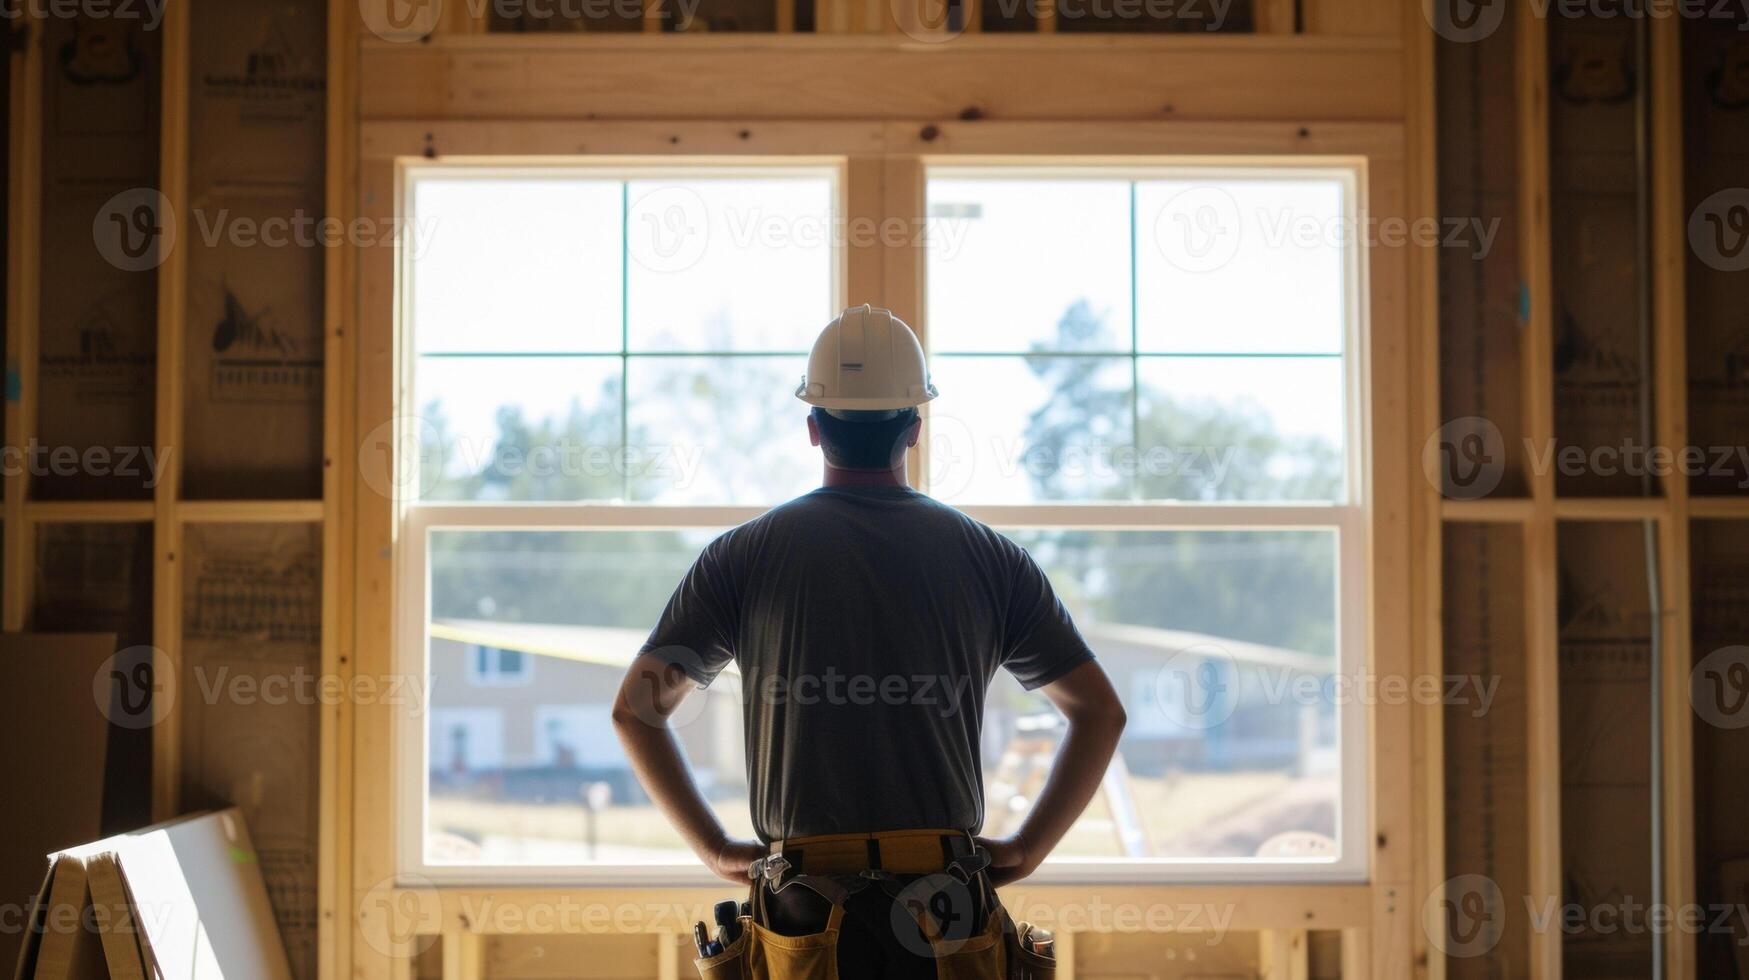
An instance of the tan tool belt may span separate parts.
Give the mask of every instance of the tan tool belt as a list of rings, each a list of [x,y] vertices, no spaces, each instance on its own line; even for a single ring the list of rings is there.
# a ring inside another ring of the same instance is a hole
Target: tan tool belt
[[[982,873],[989,858],[961,831],[909,830],[900,832],[812,837],[773,842],[769,857],[753,864],[752,916],[741,916],[741,933],[720,955],[694,960],[702,980],[838,980],[836,948],[848,891],[827,875],[860,875],[874,879],[960,872],[953,876],[984,891],[989,914],[984,931],[965,939],[943,938],[924,908],[914,909],[921,930],[935,954],[938,980],[1055,980],[1055,960],[1024,947],[1021,941],[1033,931],[1031,923],[1014,924]],[[784,936],[762,925],[762,888],[809,887],[832,903],[824,931],[804,936]]]

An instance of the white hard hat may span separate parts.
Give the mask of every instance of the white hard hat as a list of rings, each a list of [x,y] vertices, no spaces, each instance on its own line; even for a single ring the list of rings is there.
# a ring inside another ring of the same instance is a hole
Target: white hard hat
[[[890,411],[918,406],[935,398],[938,393],[931,380],[922,347],[910,327],[890,311],[865,305],[846,310],[826,326],[813,346],[806,373],[794,394],[808,404],[835,411]]]

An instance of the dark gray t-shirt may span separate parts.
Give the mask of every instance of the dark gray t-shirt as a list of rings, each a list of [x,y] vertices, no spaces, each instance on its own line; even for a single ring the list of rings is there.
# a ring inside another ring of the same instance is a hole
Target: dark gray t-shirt
[[[708,545],[676,590],[645,647],[707,686],[732,660],[742,675],[752,816],[761,839],[916,828],[980,829],[984,812],[979,733],[987,688],[998,666],[1007,668],[1028,690],[1048,683],[1094,657],[1042,572],[1023,548],[982,524],[914,490],[886,487],[821,488],[722,535]]]

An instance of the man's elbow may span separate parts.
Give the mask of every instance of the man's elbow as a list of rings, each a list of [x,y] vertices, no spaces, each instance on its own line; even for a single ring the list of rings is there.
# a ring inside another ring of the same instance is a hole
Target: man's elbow
[[[611,710],[611,722],[616,732],[623,737],[643,731],[661,724],[659,717],[653,711],[642,710],[631,701],[623,689],[616,699]]]

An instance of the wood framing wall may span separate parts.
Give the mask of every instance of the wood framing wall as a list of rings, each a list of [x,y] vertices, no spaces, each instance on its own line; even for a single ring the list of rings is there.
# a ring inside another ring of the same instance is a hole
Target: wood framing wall
[[[1741,442],[1736,351],[1749,279],[1726,272],[1693,231],[1745,170],[1733,153],[1749,126],[1734,91],[1748,50],[1734,21],[1538,17],[1522,7],[1483,42],[1437,42],[1439,207],[1446,216],[1500,218],[1500,246],[1486,257],[1441,253],[1439,359],[1425,368],[1440,388],[1443,554],[1425,556],[1445,577],[1440,623],[1446,672],[1498,672],[1501,694],[1486,722],[1449,706],[1428,749],[1443,756],[1444,842],[1430,841],[1452,931],[1444,971],[1456,976],[1650,977],[1659,958],[1667,977],[1739,976],[1728,930],[1598,928],[1591,913],[1639,905],[1713,911],[1741,886],[1742,837],[1722,829],[1744,762],[1733,719],[1705,709],[1709,664],[1731,659],[1743,627],[1729,600],[1747,504],[1735,457],[1718,452]],[[1663,467],[1614,466],[1612,449],[1662,447]],[[1535,910],[1574,907],[1590,922],[1532,929]],[[1706,460],[1695,473],[1671,465],[1685,448]],[[1458,933],[1483,911],[1498,926]],[[1701,568],[1719,594],[1703,592]]]
[[[1232,935],[1214,947],[1193,933],[1060,933],[1064,980],[1083,975],[1346,977],[1637,975],[1653,953],[1646,937],[1563,935],[1508,913],[1497,944],[1456,948],[1441,910],[1481,876],[1510,904],[1649,888],[1657,867],[1666,902],[1742,900],[1744,840],[1732,812],[1748,745],[1689,710],[1690,667],[1741,639],[1746,502],[1734,478],[1561,479],[1523,446],[1596,446],[1649,431],[1659,446],[1740,442],[1745,420],[1744,280],[1696,258],[1688,214],[1743,173],[1749,128],[1733,107],[1743,42],[1696,26],[1655,19],[1644,36],[1647,137],[1638,154],[1584,140],[1623,123],[1619,102],[1551,101],[1550,73],[1566,59],[1619,43],[1537,18],[1526,4],[1481,43],[1440,41],[1415,5],[1379,0],[1257,0],[1236,5],[1231,36],[1089,36],[1045,7],[1019,20],[988,0],[933,7],[851,0],[778,0],[766,10],[727,0],[699,7],[704,23],[772,30],[693,38],[654,1],[610,33],[535,30],[462,3],[416,6],[412,27],[356,0],[303,0],[295,23],[267,31],[262,0],[169,0],[166,24],[137,36],[138,70],[88,108],[62,67],[72,23],[22,22],[10,73],[7,445],[147,447],[169,462],[153,480],[6,471],[0,568],[7,629],[107,629],[159,652],[159,684],[177,683],[174,711],[113,747],[137,782],[116,792],[163,816],[217,798],[246,804],[302,977],[678,977],[689,968],[681,915],[634,930],[558,935],[538,923],[542,910],[647,901],[702,911],[719,889],[434,889],[395,874],[392,707],[341,700],[237,717],[195,695],[214,669],[351,680],[392,675],[394,504],[370,483],[397,406],[393,248],[263,249],[205,242],[218,213],[252,222],[301,212],[393,223],[399,160],[455,157],[844,157],[853,215],[922,214],[922,161],[939,157],[1270,157],[1364,160],[1371,219],[1500,218],[1493,247],[1480,259],[1448,248],[1380,246],[1369,253],[1372,407],[1371,673],[1381,676],[1497,675],[1500,692],[1485,718],[1459,707],[1377,707],[1370,720],[1373,874],[1369,884],[1312,886],[1019,887],[1009,903],[1212,903],[1232,909]],[[92,214],[138,187],[163,193],[178,245],[134,272],[93,251]],[[919,251],[879,246],[846,262],[851,294],[879,297],[925,330]],[[1477,495],[1440,467],[1441,442],[1484,432],[1469,417],[1495,425],[1499,482]],[[1668,978],[1719,977],[1732,952],[1718,937],[1670,935],[1663,950]],[[1615,314],[1624,303],[1649,312],[1651,349]],[[1663,845],[1653,861],[1653,780],[1662,788]],[[1644,825],[1589,819],[1603,808],[1637,808]],[[229,358],[239,343],[272,346],[271,355]]]

